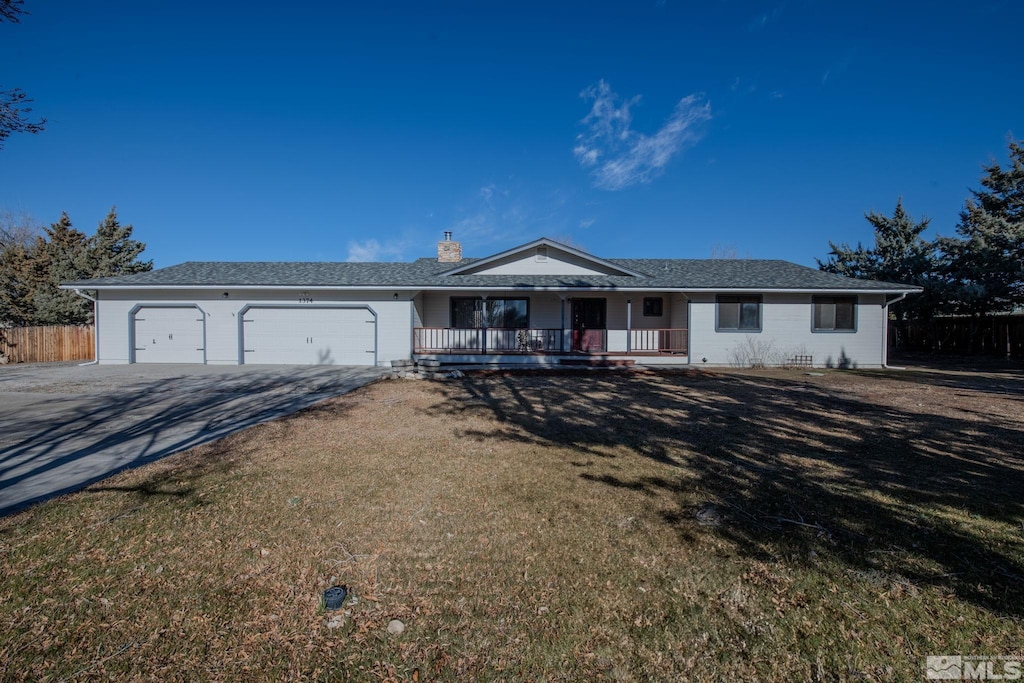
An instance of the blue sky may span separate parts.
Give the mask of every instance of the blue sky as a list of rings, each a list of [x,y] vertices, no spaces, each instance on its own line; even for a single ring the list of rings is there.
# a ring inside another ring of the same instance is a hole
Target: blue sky
[[[1016,0],[945,2],[718,1],[564,2],[176,3],[26,0],[22,24],[0,24],[0,85],[25,89],[49,124],[43,134],[10,136],[0,154],[0,208],[51,223],[64,211],[88,233],[114,203],[158,267],[189,260],[406,260],[431,255],[444,230],[452,230],[468,255],[482,256],[543,236],[563,238],[603,257],[709,257],[717,245],[754,258],[781,258],[813,266],[831,241],[871,241],[865,211],[891,212],[899,195],[912,215],[932,217],[933,232],[951,234],[969,187],[977,187],[983,162],[1005,160],[1008,135],[1024,136],[1024,59],[1018,45],[1024,5]]]

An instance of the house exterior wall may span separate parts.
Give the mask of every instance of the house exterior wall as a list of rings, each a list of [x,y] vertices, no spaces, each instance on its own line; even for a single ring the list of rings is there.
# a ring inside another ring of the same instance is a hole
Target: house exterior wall
[[[716,295],[712,293],[691,294],[690,313],[690,356],[692,364],[713,366],[748,365],[749,355],[764,355],[769,364],[780,364],[797,354],[812,355],[815,367],[848,365],[852,367],[878,368],[883,364],[883,314],[884,294],[859,294],[856,309],[855,332],[812,332],[812,294],[763,293],[762,302],[762,328],[760,332],[716,331]]]
[[[669,293],[645,293],[595,292],[565,297],[565,329],[571,328],[571,300],[588,298],[605,299],[607,306],[607,329],[627,330],[627,301],[632,300],[631,328],[636,329],[661,329],[686,326],[686,299],[681,295]],[[529,298],[530,327],[534,328],[557,329],[562,325],[562,298],[557,292],[518,292],[472,291],[468,290],[464,292],[423,292],[415,301],[423,301],[421,318],[423,327],[447,327],[451,326],[450,311],[450,298],[455,297]],[[646,295],[663,298],[663,314],[659,316],[643,316],[643,299]]]
[[[300,297],[313,300],[304,302],[312,306],[330,304],[367,305],[377,314],[377,363],[385,366],[391,359],[410,358],[412,327],[414,318],[413,303],[408,297],[395,299],[392,291],[374,292],[314,291],[308,293],[291,290],[219,289],[212,290],[103,290],[98,299],[99,318],[97,328],[100,364],[122,364],[130,362],[131,310],[138,305],[155,304],[197,305],[205,314],[206,364],[239,364],[239,312],[248,305],[257,306],[262,304],[303,306]],[[222,297],[227,290],[228,298]]]
[[[140,304],[196,306],[205,314],[205,355],[207,364],[237,364],[239,360],[239,312],[248,305],[272,304],[301,306],[300,297],[313,299],[310,305],[338,304],[370,306],[377,316],[377,363],[385,366],[390,360],[411,357],[412,327],[450,327],[450,300],[451,296],[526,297],[530,300],[530,326],[537,329],[562,329],[564,304],[564,330],[571,329],[571,298],[558,292],[486,291],[402,293],[397,300],[391,290],[373,292],[315,291],[308,294],[294,290],[254,289],[224,290],[103,290],[99,294],[97,331],[100,363],[130,363],[131,310]],[[750,351],[763,352],[768,363],[780,363],[797,354],[811,355],[815,366],[879,367],[883,362],[884,294],[858,294],[855,332],[812,332],[812,294],[765,293],[762,297],[762,328],[760,332],[716,331],[716,297],[714,293],[587,292],[573,294],[573,298],[603,298],[607,303],[608,353],[627,353],[627,300],[632,300],[630,324],[633,329],[689,329],[689,361],[696,365],[745,365]],[[661,317],[643,316],[643,296],[662,296],[663,310]],[[571,348],[571,333],[565,332],[565,349]]]
[[[450,327],[452,323],[450,301],[451,297],[480,297],[485,296],[492,299],[505,298],[528,298],[530,323],[531,328],[550,329],[559,329],[562,321],[561,300],[556,292],[519,292],[512,290],[499,292],[466,290],[457,292],[423,292],[423,313],[422,318],[424,327]],[[566,304],[566,325],[570,324],[568,304]]]
[[[564,322],[562,314],[562,295],[556,292],[468,291],[462,292],[423,292],[422,318],[424,327],[442,328],[451,326],[450,301],[452,297],[529,298],[530,327],[537,329],[555,329],[572,330],[572,299],[602,299],[606,300],[607,340],[607,351],[611,353],[627,353],[627,329],[661,329],[685,327],[686,319],[685,297],[679,294],[651,292],[596,292],[566,296],[564,304]],[[663,298],[662,316],[643,316],[643,300],[645,296]],[[564,345],[566,349],[571,348],[571,334],[566,332]]]
[[[681,329],[687,329],[689,324],[688,318],[689,304],[689,298],[683,294],[677,292],[670,295],[670,301],[666,304],[670,306],[669,323],[667,327]]]

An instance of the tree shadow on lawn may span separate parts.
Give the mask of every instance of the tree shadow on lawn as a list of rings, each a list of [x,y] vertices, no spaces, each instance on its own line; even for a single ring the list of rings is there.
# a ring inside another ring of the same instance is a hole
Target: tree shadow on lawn
[[[570,447],[589,456],[628,457],[608,454],[608,447],[623,447],[654,461],[682,468],[682,478],[669,469],[664,476],[631,476],[628,461],[611,469],[600,459],[571,464],[592,469],[579,476],[613,488],[672,497],[674,508],[660,512],[686,543],[701,528],[731,540],[742,554],[760,559],[789,555],[805,558],[811,549],[830,553],[852,569],[866,572],[893,571],[918,584],[938,586],[992,612],[1024,617],[1024,551],[1020,534],[1024,520],[1024,461],[1019,446],[1024,440],[1024,422],[982,416],[954,417],[898,404],[900,387],[879,377],[872,394],[858,394],[832,382],[731,374],[630,372],[619,374],[468,376],[461,383],[444,386],[447,410],[455,415],[471,406],[487,406],[499,423],[494,431],[463,431],[463,437]],[[698,527],[701,516],[711,508],[720,525]],[[950,406],[965,400],[951,396]]]

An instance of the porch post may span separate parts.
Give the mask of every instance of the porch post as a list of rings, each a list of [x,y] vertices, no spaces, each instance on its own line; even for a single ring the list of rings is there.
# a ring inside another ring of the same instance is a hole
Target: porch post
[[[626,352],[628,355],[631,351],[631,298],[627,298],[627,329]]]
[[[487,354],[487,306],[488,308],[487,296],[481,296],[481,322],[482,326],[481,341],[481,353]]]
[[[565,348],[565,307],[566,297],[563,295],[559,295],[561,304],[561,312],[560,345],[560,352],[564,353]]]

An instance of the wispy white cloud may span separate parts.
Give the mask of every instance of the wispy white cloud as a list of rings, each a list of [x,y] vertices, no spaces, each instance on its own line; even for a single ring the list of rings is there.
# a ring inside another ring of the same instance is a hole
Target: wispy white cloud
[[[454,239],[461,241],[465,250],[476,252],[519,244],[529,238],[568,230],[568,222],[565,193],[558,190],[551,190],[540,196],[514,178],[510,178],[505,182],[490,183],[476,188],[455,207],[452,217],[440,229],[452,231]]]
[[[371,262],[385,260],[399,260],[403,258],[409,245],[406,241],[392,240],[381,244],[377,239],[369,239],[361,242],[349,241],[347,262]]]
[[[675,155],[701,139],[700,124],[711,119],[710,104],[702,94],[693,94],[681,99],[662,127],[651,136],[633,130],[631,108],[641,100],[639,95],[624,101],[602,80],[580,93],[582,98],[593,101],[591,110],[581,122],[587,130],[577,136],[573,152],[582,168],[591,168],[594,185],[602,189],[619,190],[640,183],[647,183],[660,174]]]
[[[759,13],[748,22],[746,27],[749,32],[756,32],[762,30],[768,25],[778,19],[781,15],[785,7],[785,3],[767,11]]]
[[[592,226],[596,221],[596,219],[591,218],[587,218],[579,221],[578,226],[582,229],[586,229]]]
[[[843,59],[831,65],[825,69],[820,81],[823,87],[829,83],[830,79],[834,79],[842,74],[850,68],[854,61],[856,52],[855,49],[847,52]]]

